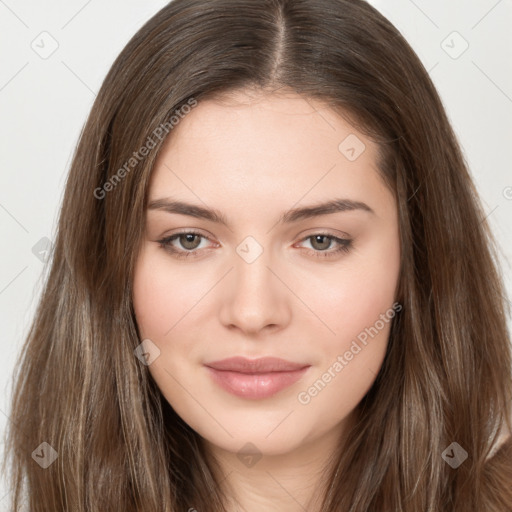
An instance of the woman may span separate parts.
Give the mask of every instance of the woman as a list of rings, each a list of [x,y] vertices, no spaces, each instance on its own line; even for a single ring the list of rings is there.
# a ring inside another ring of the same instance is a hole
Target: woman
[[[77,147],[67,183],[49,277],[17,372],[12,414],[13,425],[8,442],[13,464],[13,510],[20,511],[24,477],[30,510],[217,511],[507,511],[512,509],[512,442],[511,437],[512,355],[506,327],[505,296],[496,263],[493,242],[457,141],[427,71],[398,31],[373,8],[361,0],[175,0],[160,11],[133,37],[114,64],[99,93]]]

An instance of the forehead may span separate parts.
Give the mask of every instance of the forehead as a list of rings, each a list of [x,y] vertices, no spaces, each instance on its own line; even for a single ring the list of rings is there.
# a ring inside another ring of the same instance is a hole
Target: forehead
[[[265,93],[243,90],[217,98],[200,101],[173,129],[162,147],[154,169],[150,187],[150,197],[154,199],[168,194],[217,200],[244,201],[250,197],[293,204],[306,194],[310,200],[323,199],[335,189],[342,195],[346,192],[356,197],[382,193],[384,186],[377,167],[378,146],[357,130],[347,121],[324,103],[289,92]],[[268,192],[280,192],[278,198]]]
[[[303,149],[312,152],[326,150],[328,145],[337,157],[340,150],[339,145],[347,136],[352,135],[352,139],[357,139],[366,146],[367,161],[371,161],[373,154],[377,148],[373,143],[326,103],[285,90],[269,93],[247,89],[226,93],[218,98],[202,100],[186,115],[181,117],[179,124],[174,128],[165,144],[169,149],[176,145],[205,145],[212,141],[217,144],[233,141],[244,142],[242,146],[234,146],[230,149],[246,152],[256,148],[258,143],[266,143],[272,148],[294,147],[295,152],[299,152],[304,140],[310,143]],[[277,151],[278,156],[283,156],[281,151]],[[267,159],[272,156],[267,152]]]

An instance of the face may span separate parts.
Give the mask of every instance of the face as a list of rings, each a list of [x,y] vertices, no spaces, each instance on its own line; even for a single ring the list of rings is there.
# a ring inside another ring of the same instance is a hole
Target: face
[[[374,381],[385,355],[392,318],[400,307],[395,302],[400,256],[397,210],[393,196],[380,177],[376,166],[377,146],[323,104],[294,95],[238,92],[221,101],[203,100],[178,122],[161,150],[150,183],[145,237],[134,274],[133,301],[139,332],[149,355],[149,370],[162,393],[180,417],[212,446],[235,453],[250,442],[263,454],[284,454],[339,434]],[[244,359],[219,363],[233,357]]]

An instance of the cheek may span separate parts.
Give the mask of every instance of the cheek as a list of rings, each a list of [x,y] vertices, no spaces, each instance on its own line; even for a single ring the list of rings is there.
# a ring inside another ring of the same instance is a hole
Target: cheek
[[[196,356],[195,351],[199,350],[186,341],[191,339],[201,339],[199,328],[193,320],[193,315],[197,313],[201,297],[205,295],[205,283],[200,284],[179,272],[170,269],[164,258],[150,248],[146,252],[141,254],[135,268],[133,284],[133,305],[141,341],[147,338],[158,347],[159,355],[147,368],[166,399],[177,411],[185,413],[190,406],[180,384],[185,382],[188,388],[192,388],[191,383],[181,374],[182,370],[194,360],[199,359],[200,354]]]
[[[317,314],[319,320],[314,323],[318,327],[320,319],[324,325],[322,340],[328,353],[330,346],[341,350],[353,339],[377,323],[378,330],[387,331],[382,324],[382,314],[395,315],[391,309],[395,300],[400,264],[400,253],[398,235],[393,236],[382,236],[366,246],[363,251],[356,252],[338,265],[330,267],[325,273],[317,274],[312,283],[312,277],[305,272],[295,283],[302,283],[297,295],[307,297],[307,303],[311,310]]]
[[[382,264],[341,276],[336,284],[332,283],[328,294],[317,299],[316,310],[322,312],[322,319],[332,332],[325,329],[325,335],[314,337],[319,357],[314,374],[304,384],[297,397],[298,402],[305,407],[305,411],[316,411],[322,415],[325,425],[333,424],[353,410],[370,389],[382,365],[386,352],[392,320],[402,308],[395,301],[396,280],[398,275],[398,262],[390,267]]]
[[[133,292],[133,306],[141,337],[158,340],[162,340],[172,332],[182,321],[186,323],[186,317],[193,307],[197,306],[209,288],[208,283],[184,275],[175,269],[169,269],[169,266],[161,255],[150,254],[146,256],[142,255],[137,263],[134,275]]]
[[[179,305],[179,301],[169,292],[170,288],[165,274],[162,273],[146,264],[143,260],[137,266],[134,277],[133,294],[133,305],[135,314],[141,337],[153,339],[162,337],[171,327],[172,313]]]

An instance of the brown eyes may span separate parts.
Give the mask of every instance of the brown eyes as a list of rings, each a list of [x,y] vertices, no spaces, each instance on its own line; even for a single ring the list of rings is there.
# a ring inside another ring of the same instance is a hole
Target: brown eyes
[[[198,249],[201,243],[201,239],[209,240],[209,238],[195,231],[184,231],[164,238],[158,241],[160,246],[177,258],[199,257],[204,249]],[[311,241],[312,250],[307,251],[316,257],[325,258],[334,257],[342,252],[349,253],[352,243],[352,239],[343,239],[327,233],[317,233],[306,237],[301,240],[302,243],[307,240]],[[179,248],[173,244],[176,240],[182,248]],[[332,250],[333,245],[338,247]]]

